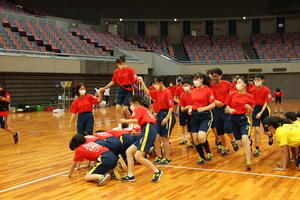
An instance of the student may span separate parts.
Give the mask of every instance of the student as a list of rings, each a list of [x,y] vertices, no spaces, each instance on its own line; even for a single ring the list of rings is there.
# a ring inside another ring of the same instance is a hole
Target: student
[[[125,60],[125,56],[121,56],[116,60],[116,64],[118,67],[114,72],[113,77],[111,82],[104,87],[100,89],[103,93],[108,88],[112,87],[116,82],[119,86],[118,92],[116,98],[116,119],[118,126],[115,128],[119,130],[123,128],[120,122],[120,119],[123,115],[124,113],[125,118],[130,118],[130,113],[128,109],[129,103],[128,104],[128,100],[133,94],[133,86],[137,79],[137,76],[135,70],[131,68],[132,67],[126,65]]]
[[[93,161],[97,161],[93,168],[85,175],[85,181],[97,181],[97,186],[102,186],[110,180],[110,176],[109,171],[116,167],[118,159],[109,149],[98,144],[94,142],[86,142],[85,136],[78,134],[73,136],[70,142],[69,147],[73,152],[75,150],[73,161],[68,177],[71,177],[74,171],[76,166],[81,162],[85,160]]]
[[[5,90],[2,84],[0,82],[0,128],[7,132],[11,134],[13,138],[15,144],[17,144],[19,140],[19,132],[12,129],[8,127],[8,123],[9,107],[11,100],[9,93]]]
[[[94,122],[94,117],[92,112],[93,110],[93,105],[95,105],[100,104],[98,103],[102,101],[102,94],[99,93],[99,97],[98,98],[90,94],[86,94],[86,87],[82,84],[81,84],[77,86],[76,94],[77,96],[73,102],[71,106],[70,111],[72,113],[70,121],[69,128],[71,127],[75,118],[75,116],[78,112],[77,125],[77,133],[80,134],[84,135],[93,134]]]
[[[179,122],[182,132],[182,142],[178,143],[181,145],[186,144],[187,142],[185,137],[186,131],[188,131],[191,137],[191,142],[192,140],[191,127],[191,117],[192,116],[188,115],[188,111],[192,105],[191,98],[191,93],[192,89],[190,81],[187,79],[182,81],[182,86],[184,91],[180,96],[179,101],[180,105]],[[189,147],[193,147],[191,143]]]
[[[248,81],[245,77],[238,77],[236,86],[237,90],[229,94],[226,98],[225,105],[226,105],[225,112],[231,114],[231,118],[232,128],[235,138],[241,147],[241,140],[244,147],[246,159],[246,168],[251,171],[251,167],[250,142],[249,138],[250,132],[250,121],[248,115],[253,111],[254,101],[253,96],[247,93],[247,89]]]
[[[286,169],[288,165],[289,161],[289,147],[299,147],[300,145],[300,126],[292,124],[287,124],[281,125],[282,123],[282,118],[272,116],[267,118],[264,121],[264,127],[266,130],[267,134],[275,135],[274,136],[275,138],[278,143],[279,147],[280,160],[277,164],[277,166],[274,170],[282,171]],[[298,156],[296,164],[299,169],[300,167],[300,156],[298,151]]]
[[[265,81],[265,76],[262,74],[256,74],[254,77],[254,82],[255,86],[250,90],[250,94],[252,94],[254,98],[255,102],[255,104],[252,117],[252,126],[254,127],[255,143],[255,148],[256,148],[253,154],[256,157],[260,156],[261,152],[261,150],[259,149],[261,137],[260,132],[260,126],[261,122],[263,124],[264,119],[270,116],[271,112],[268,106],[268,105],[272,99],[270,89],[263,85],[264,79]],[[271,145],[273,143],[273,139],[269,136],[269,142],[267,142]]]
[[[121,123],[138,123],[142,127],[142,131],[139,140],[138,140],[126,150],[126,153],[128,165],[128,175],[122,178],[123,181],[127,181],[131,182],[135,181],[134,172],[134,158],[140,163],[146,167],[153,172],[153,177],[151,181],[156,183],[160,178],[163,172],[154,166],[152,162],[145,158],[145,153],[149,152],[150,148],[153,146],[156,136],[155,119],[153,115],[149,111],[146,107],[150,106],[146,104],[144,98],[138,96],[134,96],[129,100],[130,104],[130,109],[133,111],[131,119],[125,120],[127,119],[121,119]]]
[[[105,99],[104,99],[106,103],[106,105],[104,106],[108,107],[109,105],[110,92],[110,88],[106,88],[108,89],[105,89],[104,94],[103,94]]]
[[[229,148],[227,145],[226,139],[224,134],[225,134],[231,139],[231,143],[234,149],[234,151],[238,151],[239,148],[235,141],[234,137],[232,133],[231,119],[231,115],[227,113],[225,113],[225,108],[226,106],[224,105],[226,98],[226,96],[230,94],[232,86],[230,82],[223,80],[222,79],[223,71],[219,68],[215,68],[210,70],[212,78],[211,88],[213,91],[215,98],[215,103],[216,107],[213,109],[214,119],[214,126],[216,127],[219,143],[220,146],[221,144],[221,155],[227,155],[229,152]]]
[[[169,89],[164,86],[166,82],[164,77],[158,77],[154,80],[156,91],[149,91],[144,82],[140,80],[145,93],[156,99],[157,113],[157,122],[156,120],[157,135],[155,141],[155,150],[157,157],[154,163],[162,165],[165,164],[169,164],[172,162],[170,153],[171,149],[169,138],[174,127],[176,122],[174,111],[174,100],[172,94]],[[162,153],[162,149],[166,156],[163,158]]]
[[[283,113],[282,108],[282,99],[284,95],[283,91],[279,88],[278,88],[274,91],[273,95],[275,100],[275,112],[274,112],[275,114],[279,112],[282,113]],[[277,105],[278,106],[279,103],[279,109],[278,109]]]
[[[203,164],[207,161],[212,160],[212,154],[210,150],[208,141],[207,140],[207,133],[211,125],[213,118],[211,110],[215,107],[215,98],[212,90],[210,87],[210,77],[204,74],[200,73],[193,74],[193,81],[195,88],[191,93],[191,102],[192,106],[189,108],[188,112],[191,116],[191,130],[196,150],[200,157],[200,161],[196,162],[199,164]],[[206,150],[207,156],[204,155],[203,148]]]

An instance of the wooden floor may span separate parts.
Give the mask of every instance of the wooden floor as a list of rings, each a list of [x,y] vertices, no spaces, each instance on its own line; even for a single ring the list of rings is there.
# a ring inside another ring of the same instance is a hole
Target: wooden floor
[[[152,173],[139,165],[135,166],[137,182],[128,183],[112,180],[106,186],[98,187],[93,183],[83,181],[84,169],[74,173],[73,177],[69,179],[66,175],[72,161],[73,154],[68,147],[69,139],[76,132],[66,129],[70,115],[68,112],[60,115],[49,112],[33,112],[35,113],[11,114],[9,121],[12,127],[20,131],[21,135],[20,144],[14,145],[11,136],[0,131],[0,200],[15,199],[39,199],[43,200],[64,199],[70,200],[83,199],[131,199],[222,199],[226,200],[269,199],[275,200],[280,199],[300,199],[300,173],[294,166],[284,172],[276,172],[272,170],[277,158],[276,145],[268,146],[265,135],[263,139],[262,156],[258,158],[253,158],[253,169],[250,173],[244,169],[244,162],[243,150],[236,153],[231,150],[228,156],[222,157],[216,153],[212,133],[209,137],[214,156],[212,161],[203,166],[197,165],[198,156],[193,149],[188,149],[184,146],[179,146],[180,129],[176,125],[172,137],[172,153],[173,163],[167,167],[161,167],[164,173],[159,183],[150,183]],[[115,126],[113,107],[109,109],[99,109],[95,111],[96,128],[110,128]],[[285,110],[300,111],[300,101],[290,100],[285,104]]]

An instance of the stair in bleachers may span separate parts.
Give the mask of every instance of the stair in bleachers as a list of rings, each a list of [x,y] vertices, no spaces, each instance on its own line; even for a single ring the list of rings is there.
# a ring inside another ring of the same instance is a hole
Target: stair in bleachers
[[[246,54],[247,59],[258,59],[258,56],[257,56],[255,51],[252,46],[251,43],[241,43],[243,49]]]
[[[185,50],[184,49],[183,44],[174,44],[173,47],[175,55],[175,58],[182,61],[187,61],[189,60]]]

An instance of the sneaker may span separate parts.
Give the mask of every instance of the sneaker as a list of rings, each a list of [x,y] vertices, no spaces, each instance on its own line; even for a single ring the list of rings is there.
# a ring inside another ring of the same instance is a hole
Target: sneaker
[[[19,139],[19,132],[16,132],[14,136],[13,137],[15,145],[16,144],[18,143]]]
[[[188,142],[185,140],[184,140],[180,142],[179,145],[184,145]]]
[[[156,160],[152,162],[155,164],[159,164],[160,162],[163,158],[159,157],[156,157]]]
[[[273,137],[271,136],[269,136],[268,144],[271,145],[273,144]]]
[[[186,147],[188,148],[194,148],[194,146],[195,145],[191,144]]]
[[[163,158],[159,163],[159,165],[167,165],[172,163],[172,161],[165,158]]]
[[[237,143],[235,142],[237,141],[232,141],[231,143],[233,147],[234,151],[238,151],[239,149],[239,147]]]
[[[153,177],[151,181],[152,182],[157,182],[160,178],[162,176],[163,172],[162,170],[158,170],[160,171],[158,172],[153,173]]]
[[[259,157],[260,155],[260,150],[258,149],[256,149],[253,154],[254,157]]]
[[[222,151],[223,147],[222,145],[217,145],[217,152],[220,153]]]
[[[134,182],[136,180],[134,176],[127,176],[129,175],[126,176],[121,178],[122,181],[130,182]]]
[[[251,163],[247,163],[246,165],[246,169],[249,170],[251,170],[252,166],[252,164]]]
[[[107,174],[103,175],[103,177],[99,179],[98,183],[97,184],[98,187],[101,186],[105,185],[110,179],[110,174],[109,173],[105,173]]]
[[[207,156],[206,161],[211,161],[213,157],[212,153],[207,153]]]
[[[197,164],[201,165],[206,163],[206,160],[202,158],[200,158],[202,159],[198,161]]]
[[[224,156],[229,154],[229,149],[227,148],[223,148],[221,152],[221,155]]]

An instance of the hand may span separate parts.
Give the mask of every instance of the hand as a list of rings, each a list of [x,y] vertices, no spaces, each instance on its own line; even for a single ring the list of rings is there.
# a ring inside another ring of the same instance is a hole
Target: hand
[[[235,109],[229,109],[229,114],[233,114],[237,111]]]
[[[143,78],[139,76],[137,78],[137,82],[142,83],[143,82]]]
[[[163,126],[167,123],[169,119],[165,118],[162,122],[161,125],[163,125]]]
[[[200,107],[196,109],[198,110],[196,111],[200,112],[204,112],[206,110],[204,108]]]
[[[125,119],[120,119],[120,123],[127,123],[127,120]]]
[[[188,114],[191,115],[192,115],[192,107],[190,107],[188,111]]]
[[[4,101],[6,99],[4,97],[0,96],[0,101]]]
[[[100,88],[99,91],[101,92],[105,92],[106,88],[102,87],[104,88]]]
[[[253,108],[248,104],[246,104],[245,107],[247,110],[251,110]]]
[[[223,103],[217,100],[215,100],[215,103],[216,107],[222,107],[223,105]]]
[[[259,113],[256,115],[256,119],[260,119],[262,114],[263,113]]]

